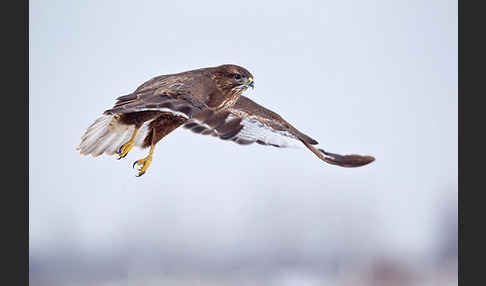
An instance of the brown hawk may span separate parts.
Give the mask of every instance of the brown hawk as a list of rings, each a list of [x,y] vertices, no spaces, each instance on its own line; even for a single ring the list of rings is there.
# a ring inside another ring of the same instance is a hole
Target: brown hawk
[[[175,74],[158,76],[144,83],[131,93],[117,98],[115,105],[94,122],[85,132],[77,149],[84,155],[90,154],[94,157],[104,154],[113,155],[118,153],[120,159],[125,157],[134,146],[144,148],[151,147],[148,156],[133,163],[140,166],[138,176],[143,175],[151,164],[155,146],[161,139],[181,125],[196,133],[218,137],[224,140],[228,140],[244,145],[256,143],[278,147],[288,147],[291,141],[302,143],[311,151],[325,162],[344,167],[359,167],[374,161],[373,156],[343,155],[331,153],[314,147],[318,142],[299,131],[277,114],[259,105],[241,94],[247,89],[254,86],[253,75],[243,67],[228,64],[215,67],[198,69]]]

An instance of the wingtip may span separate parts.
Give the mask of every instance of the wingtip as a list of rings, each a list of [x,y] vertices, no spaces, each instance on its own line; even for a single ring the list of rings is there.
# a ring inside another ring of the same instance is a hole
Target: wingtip
[[[308,139],[310,139],[308,143],[312,145],[316,145],[320,143],[319,142],[311,138]]]
[[[376,160],[375,157],[368,155],[359,155],[355,154],[345,155],[341,155],[324,151],[323,149],[317,149],[325,155],[325,161],[330,164],[337,165],[343,167],[360,167],[371,163]]]

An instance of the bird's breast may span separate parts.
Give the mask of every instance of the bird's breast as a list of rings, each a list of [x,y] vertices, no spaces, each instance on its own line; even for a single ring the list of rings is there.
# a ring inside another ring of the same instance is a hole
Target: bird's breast
[[[221,107],[223,109],[229,108],[235,105],[238,100],[239,99],[241,94],[233,94],[225,99],[222,104]]]
[[[207,104],[212,110],[223,110],[232,107],[237,102],[240,97],[241,93],[236,93],[224,94],[220,92],[216,92],[211,94],[208,99]]]

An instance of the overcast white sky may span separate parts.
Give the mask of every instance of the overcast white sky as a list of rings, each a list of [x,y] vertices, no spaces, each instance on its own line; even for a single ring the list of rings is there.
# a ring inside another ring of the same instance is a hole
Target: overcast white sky
[[[39,275],[53,275],[57,266],[66,277],[52,279],[80,281],[90,275],[101,281],[120,281],[127,277],[170,273],[216,273],[225,267],[238,267],[242,274],[251,268],[286,269],[291,265],[304,270],[335,256],[368,257],[387,255],[422,260],[437,252],[441,214],[446,209],[457,209],[457,1],[130,1],[35,1],[30,1],[30,202],[29,206],[31,271]],[[245,94],[257,102],[277,112],[295,126],[320,142],[323,149],[333,152],[371,154],[377,160],[364,168],[348,169],[326,164],[304,149],[281,149],[257,145],[243,146],[177,129],[158,144],[153,164],[146,175],[137,179],[130,163],[145,156],[146,151],[133,151],[123,160],[117,161],[115,157],[86,158],[75,151],[84,130],[106,109],[112,106],[116,97],[129,93],[145,81],[155,76],[232,62],[244,66],[255,75],[255,89]]]

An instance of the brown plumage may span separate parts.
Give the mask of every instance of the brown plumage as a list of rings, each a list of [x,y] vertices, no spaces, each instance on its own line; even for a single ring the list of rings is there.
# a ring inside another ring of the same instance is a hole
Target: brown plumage
[[[241,94],[254,84],[252,74],[242,67],[234,65],[224,65],[215,67],[193,70],[175,74],[158,76],[142,84],[132,93],[118,98],[113,108],[109,109],[87,129],[78,148],[81,154],[98,156],[104,153],[110,155],[119,154],[119,159],[125,157],[134,145],[142,148],[151,147],[149,156],[134,163],[142,166],[138,175],[143,175],[151,162],[154,147],[161,139],[178,127],[182,126],[196,133],[215,136],[224,140],[228,140],[244,145],[255,143],[280,147],[288,147],[291,141],[303,144],[325,162],[344,167],[356,167],[365,165],[375,160],[370,156],[333,154],[314,147],[318,142],[296,129],[277,114],[259,105]]]

